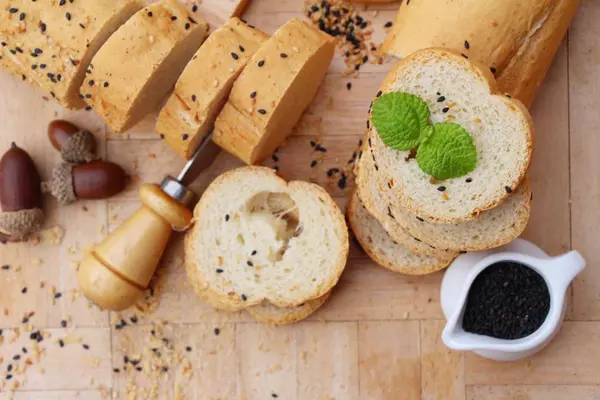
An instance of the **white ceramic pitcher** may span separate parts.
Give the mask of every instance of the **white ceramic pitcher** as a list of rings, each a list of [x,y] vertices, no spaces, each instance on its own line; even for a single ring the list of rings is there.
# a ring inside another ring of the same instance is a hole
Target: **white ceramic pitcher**
[[[566,310],[565,295],[568,287],[572,281],[585,267],[585,260],[576,250],[555,258],[550,258],[538,248],[528,242],[519,239],[500,250],[465,254],[459,257],[447,271],[442,284],[442,305],[448,321],[442,335],[443,342],[450,348],[455,350],[472,351],[486,358],[505,361],[521,359],[540,351],[558,333]],[[484,269],[499,262],[516,262],[530,267],[540,274],[546,282],[550,296],[550,308],[544,323],[532,334],[521,339],[507,340],[465,332],[462,327],[463,316],[469,291],[474,280]]]

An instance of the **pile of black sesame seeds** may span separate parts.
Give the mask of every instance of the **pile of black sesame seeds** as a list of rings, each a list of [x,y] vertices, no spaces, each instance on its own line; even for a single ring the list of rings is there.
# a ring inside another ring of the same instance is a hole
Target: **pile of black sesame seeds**
[[[370,41],[373,31],[371,22],[362,17],[350,4],[342,0],[304,0],[304,7],[305,13],[320,30],[336,38],[337,46],[343,55],[346,68],[346,74],[350,75],[360,70],[363,65],[370,62],[380,64],[383,60],[379,50],[380,46]]]

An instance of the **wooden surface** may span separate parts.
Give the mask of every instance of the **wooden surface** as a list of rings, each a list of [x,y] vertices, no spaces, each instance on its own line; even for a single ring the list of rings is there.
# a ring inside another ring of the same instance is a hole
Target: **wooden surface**
[[[568,316],[561,333],[545,351],[527,360],[508,364],[488,361],[476,356],[447,350],[439,339],[444,323],[439,304],[440,273],[421,278],[396,275],[378,267],[354,246],[349,265],[330,301],[307,321],[292,326],[276,328],[253,322],[246,314],[219,314],[196,298],[184,275],[181,236],[172,241],[155,283],[155,294],[148,299],[145,312],[135,308],[120,315],[101,311],[77,294],[75,270],[85,251],[137,208],[136,192],[142,182],[158,182],[165,174],[178,172],[183,164],[152,131],[152,117],[124,136],[113,135],[92,112],[67,112],[26,84],[0,71],[0,150],[14,140],[30,152],[46,179],[59,158],[45,138],[46,124],[55,117],[68,118],[95,132],[103,156],[124,166],[133,178],[126,191],[110,201],[77,203],[60,209],[53,201],[46,202],[47,228],[63,227],[65,236],[58,245],[57,229],[44,231],[39,243],[0,246],[0,264],[11,268],[0,272],[0,400],[14,398],[9,389],[18,384],[14,399],[64,399],[147,398],[231,399],[427,399],[493,400],[522,399],[600,399],[600,250],[600,181],[599,176],[600,122],[600,0],[585,0],[532,110],[537,124],[535,157],[531,173],[534,190],[534,215],[525,236],[554,255],[574,247],[584,254],[590,265],[572,287]],[[288,179],[314,179],[328,189],[343,206],[349,190],[337,187],[337,179],[327,177],[326,169],[346,164],[362,132],[369,101],[390,64],[366,66],[356,78],[344,77],[342,60],[337,57],[324,85],[300,127],[279,154],[279,168]],[[252,23],[270,33],[292,16],[300,15],[302,0],[255,0],[246,17]],[[200,192],[217,173],[242,164],[223,153],[211,169],[200,177],[194,187]],[[380,13],[364,12],[378,29],[376,41],[383,39],[383,25],[394,17],[394,5],[382,5]],[[317,155],[308,142],[318,136],[329,152]],[[29,337],[39,329],[43,339],[37,346]],[[309,163],[318,155],[325,158],[315,169]],[[124,356],[140,363],[124,365]],[[346,90],[346,82],[352,81],[352,91]],[[32,311],[28,324],[21,322]]]

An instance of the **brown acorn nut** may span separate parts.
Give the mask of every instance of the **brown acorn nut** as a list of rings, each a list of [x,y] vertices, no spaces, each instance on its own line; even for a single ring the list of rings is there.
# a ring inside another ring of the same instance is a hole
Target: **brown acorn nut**
[[[27,152],[12,143],[10,148],[0,160],[0,241],[20,241],[39,230],[43,221],[41,182],[40,177],[34,162]]]
[[[61,155],[64,161],[76,164],[93,161],[97,159],[95,152],[95,139],[91,132],[81,129],[69,121],[63,120],[54,120],[48,126],[48,136],[53,147],[61,152]]]
[[[78,199],[105,199],[114,196],[124,189],[126,181],[126,175],[122,168],[118,165],[111,162],[95,161],[90,163],[79,165],[75,165],[67,163],[63,163],[54,169],[51,181],[43,184],[44,191],[49,192],[62,204],[66,205],[74,202]]]

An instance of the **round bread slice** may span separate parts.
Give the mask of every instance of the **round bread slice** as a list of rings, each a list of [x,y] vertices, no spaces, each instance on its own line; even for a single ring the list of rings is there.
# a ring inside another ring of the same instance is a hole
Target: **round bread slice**
[[[358,161],[355,166],[356,186],[357,195],[363,205],[364,204],[370,214],[378,221],[393,240],[414,253],[441,257],[443,258],[448,255],[446,250],[441,250],[411,235],[396,222],[390,208],[380,194],[376,183],[373,177],[376,171],[373,168],[372,156],[371,151],[363,144]]]
[[[410,151],[399,151],[385,145],[374,127],[370,131],[368,140],[374,154],[379,187],[390,185],[391,189],[384,194],[384,198],[392,205],[392,212],[399,212],[398,207],[406,207],[424,219],[440,223],[460,222],[475,219],[478,214],[499,204],[516,189],[524,177],[531,159],[533,123],[530,115],[522,104],[503,95],[496,95],[496,83],[489,69],[470,62],[458,53],[444,49],[426,49],[414,53],[398,63],[387,76],[382,84],[380,93],[405,92],[418,96],[429,105],[431,123],[451,122],[462,126],[471,136],[477,152],[477,164],[475,170],[463,177],[437,181],[421,170]]]
[[[476,220],[445,224],[434,223],[419,218],[411,211],[401,207],[396,208],[397,212],[393,213],[383,198],[384,192],[389,191],[389,187],[378,188],[373,180],[360,179],[360,176],[372,176],[376,173],[372,159],[370,150],[363,148],[363,154],[359,160],[357,166],[358,171],[357,188],[361,200],[369,212],[380,220],[385,228],[393,239],[411,237],[433,248],[457,252],[466,251],[479,251],[497,247],[510,242],[522,234],[528,223],[531,211],[531,190],[529,181],[527,177],[508,199],[493,209],[482,212]]]
[[[409,275],[425,275],[442,269],[448,266],[456,256],[451,252],[439,257],[414,253],[396,242],[391,238],[380,223],[372,216],[368,212],[362,204],[355,190],[349,201],[347,214],[352,231],[363,249],[376,263],[391,271]]]
[[[296,323],[306,318],[315,312],[325,303],[331,293],[329,292],[323,296],[306,302],[298,306],[294,307],[281,308],[267,302],[247,308],[246,311],[255,319],[259,321],[275,325],[282,325]]]
[[[244,167],[227,172],[216,179],[206,190],[194,212],[195,225],[187,235],[185,249],[186,269],[190,280],[199,296],[216,308],[231,311],[238,311],[267,301],[278,307],[293,307],[325,295],[338,281],[348,258],[348,231],[341,211],[326,191],[317,185],[304,182],[287,182],[277,176],[273,170],[263,167]]]

